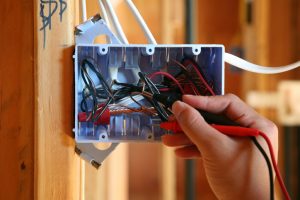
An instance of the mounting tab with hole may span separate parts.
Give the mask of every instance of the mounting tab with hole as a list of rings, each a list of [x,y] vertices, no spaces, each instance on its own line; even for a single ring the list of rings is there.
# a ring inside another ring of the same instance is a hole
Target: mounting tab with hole
[[[93,44],[96,37],[102,35],[106,35],[107,37],[108,43],[115,44],[120,44],[120,41],[108,27],[104,20],[103,20],[99,14],[98,14],[93,17],[86,21],[86,22],[75,27],[75,39],[76,45]],[[98,169],[103,161],[108,157],[117,146],[120,143],[112,143],[107,149],[103,150],[96,148],[92,142],[83,142],[79,140],[75,139],[76,142],[75,151],[79,156],[88,162],[93,166]],[[99,53],[107,54],[107,49],[103,48]],[[76,60],[76,54],[72,57]],[[75,69],[75,78],[77,75]],[[74,132],[76,136],[76,131],[74,128]],[[102,136],[101,137],[102,139],[106,139]],[[75,121],[78,117],[77,115]],[[76,83],[75,86],[76,89]],[[76,105],[75,108],[76,111]],[[76,97],[75,100],[76,102]]]

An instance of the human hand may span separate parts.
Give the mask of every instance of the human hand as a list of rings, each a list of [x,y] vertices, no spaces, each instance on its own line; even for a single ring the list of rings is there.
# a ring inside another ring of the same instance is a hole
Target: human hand
[[[174,151],[178,157],[189,158],[201,157],[208,181],[216,196],[220,199],[268,199],[269,195],[269,178],[266,163],[259,151],[247,136],[246,138],[229,137],[221,133],[207,124],[199,113],[195,108],[218,114],[223,114],[229,118],[242,126],[257,129],[267,134],[271,141],[276,155],[278,150],[278,130],[274,123],[256,113],[255,111],[234,95],[230,94],[222,96],[193,96],[187,95],[183,96],[183,102],[178,101],[173,104],[172,110],[177,121],[185,134],[164,135],[162,139],[165,144],[172,147],[179,147]],[[257,139],[268,154],[268,149],[264,139],[258,138]]]

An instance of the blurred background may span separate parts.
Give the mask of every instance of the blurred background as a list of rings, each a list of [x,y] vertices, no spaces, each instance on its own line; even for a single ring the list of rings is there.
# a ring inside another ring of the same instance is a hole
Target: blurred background
[[[228,0],[224,1],[214,0],[154,0],[150,1],[140,0],[133,0],[159,44],[182,44],[186,43],[209,44],[224,44],[226,52],[231,53],[257,64],[268,66],[275,66],[286,65],[300,59],[300,0]],[[104,164],[102,169],[95,171],[90,165],[85,165],[85,189],[84,196],[88,199],[134,199],[139,200],[162,199],[216,199],[209,187],[202,167],[201,160],[188,161],[180,159],[174,157],[173,150],[165,147],[160,144],[143,143],[135,144],[121,144]],[[300,158],[300,86],[299,82],[300,69],[276,75],[262,75],[244,71],[227,65],[225,69],[225,93],[234,93],[255,108],[258,112],[276,122],[280,130],[280,140],[279,165],[289,191],[294,199],[300,199],[300,178],[298,162]],[[115,9],[123,28],[130,43],[140,44],[147,43],[146,39],[139,26],[123,1],[119,0],[112,0]],[[88,0],[87,3],[88,17],[100,12],[96,0]]]

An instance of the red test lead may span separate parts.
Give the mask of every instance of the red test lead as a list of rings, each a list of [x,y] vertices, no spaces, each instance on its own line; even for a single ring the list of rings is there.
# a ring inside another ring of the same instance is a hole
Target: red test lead
[[[231,136],[238,136],[242,137],[251,136],[258,136],[260,132],[261,131],[255,130],[257,129],[243,127],[239,126],[233,126],[221,125],[211,124],[211,126],[220,132],[226,135]],[[182,132],[182,130],[178,123],[175,121],[171,121],[173,122],[162,122],[160,125],[161,128],[167,130],[169,130],[175,133]]]
[[[220,132],[224,134],[229,136],[248,137],[253,137],[262,136],[267,143],[270,152],[272,163],[274,169],[281,189],[283,193],[286,200],[290,200],[291,199],[285,186],[282,178],[277,165],[271,141],[270,140],[265,134],[256,129],[243,127],[239,126],[235,126],[221,125],[211,124],[211,126]],[[171,131],[174,133],[182,132],[182,130],[180,126],[176,121],[171,121],[173,122],[162,122],[160,125],[161,128],[167,130]]]

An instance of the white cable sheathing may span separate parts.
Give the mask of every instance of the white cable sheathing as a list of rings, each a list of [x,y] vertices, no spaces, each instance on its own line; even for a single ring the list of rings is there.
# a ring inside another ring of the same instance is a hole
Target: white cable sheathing
[[[101,12],[102,16],[108,27],[110,27],[109,19],[107,13],[103,4],[102,0],[98,0],[99,5]]]
[[[269,67],[257,65],[249,62],[231,54],[227,53],[225,53],[224,60],[225,62],[234,66],[242,69],[248,71],[256,73],[267,74],[275,74],[284,72],[295,69],[295,68],[300,67],[300,61],[298,61],[289,65],[276,67]]]
[[[121,42],[125,44],[129,44],[124,32],[121,26],[117,16],[114,10],[112,5],[109,0],[105,0],[105,2],[108,8],[109,13],[112,19],[112,23],[113,23],[117,33],[120,38]]]
[[[138,22],[144,33],[148,41],[148,43],[153,44],[157,44],[157,43],[154,37],[148,27],[140,13],[134,4],[131,0],[125,0],[126,3],[131,11]]]
[[[87,13],[86,4],[86,0],[81,0],[81,3],[82,7],[81,5],[82,13],[82,20],[84,23],[87,19]]]

